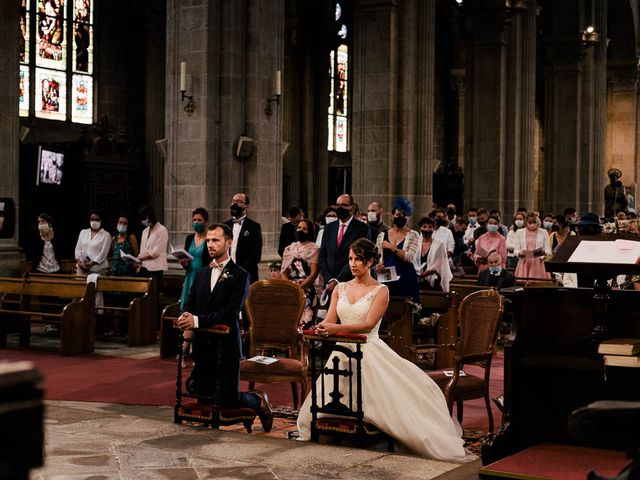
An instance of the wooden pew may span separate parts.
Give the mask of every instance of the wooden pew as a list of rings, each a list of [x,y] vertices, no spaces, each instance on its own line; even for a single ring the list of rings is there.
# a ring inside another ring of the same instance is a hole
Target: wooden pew
[[[139,277],[99,276],[95,291],[105,293],[122,293],[135,295],[127,307],[110,305],[96,306],[96,311],[127,312],[128,320],[128,346],[137,346],[155,344],[157,340],[157,303],[154,299],[154,282],[153,278]],[[60,282],[70,282],[86,283],[86,278],[82,276],[72,275],[32,274],[27,274],[27,278],[35,279],[53,284]]]
[[[77,261],[74,259],[62,259],[60,263],[60,268],[61,274],[74,274],[76,270],[76,265]],[[20,261],[19,271],[21,276],[32,272],[32,261]]]
[[[63,355],[70,355],[90,353],[94,352],[96,316],[94,307],[95,299],[95,284],[63,280],[57,283],[26,278],[0,278],[0,347],[6,347],[6,336],[17,322],[20,333],[20,344],[28,347],[31,322],[60,325],[60,350]],[[69,300],[65,305],[57,305],[53,302],[39,302],[43,298],[52,298]]]

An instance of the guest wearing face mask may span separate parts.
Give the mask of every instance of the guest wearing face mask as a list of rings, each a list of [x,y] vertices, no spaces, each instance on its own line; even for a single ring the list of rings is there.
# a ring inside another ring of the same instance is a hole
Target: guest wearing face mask
[[[193,257],[193,259],[184,258],[179,261],[180,265],[186,270],[180,302],[180,309],[182,310],[186,302],[197,271],[204,266],[208,266],[211,261],[206,243],[206,228],[208,224],[209,214],[207,210],[202,207],[198,207],[192,213],[192,226],[194,233],[189,234],[185,239],[184,246],[184,250],[188,251]]]
[[[138,257],[140,261],[136,266],[140,276],[157,278],[160,283],[164,271],[168,269],[167,256],[168,236],[168,232],[165,226],[160,223],[153,208],[149,206],[145,206],[140,209],[139,214],[141,224],[144,228],[141,237],[140,253]]]
[[[478,239],[482,235],[487,232],[486,226],[489,216],[489,211],[481,207],[478,211],[477,222],[479,226],[475,230],[473,233],[474,241]]]
[[[448,256],[452,258],[455,248],[455,243],[452,231],[449,227],[449,221],[443,210],[436,210],[435,219],[435,226],[436,228],[433,234],[433,238],[437,239],[443,243],[445,247]]]
[[[287,222],[282,225],[279,238],[278,254],[282,257],[286,247],[295,241],[295,233],[298,222],[305,218],[304,213],[299,207],[295,206],[290,208],[287,214]]]
[[[545,257],[551,254],[548,231],[538,227],[538,219],[535,214],[531,213],[526,216],[526,227],[516,232],[514,252],[519,258],[515,274],[519,278],[532,278],[547,279],[551,278],[549,273],[545,271],[544,262]]]
[[[55,237],[52,217],[46,213],[40,213],[37,218],[38,236],[28,250],[28,258],[31,262],[31,268],[32,272],[52,274],[61,273],[61,255]]]
[[[411,297],[414,302],[419,302],[419,286],[415,263],[420,255],[420,248],[421,238],[419,234],[408,226],[408,221],[413,212],[413,204],[407,199],[401,196],[395,201],[392,213],[393,225],[389,230],[378,235],[376,245],[380,254],[381,262],[375,268],[377,273],[383,273],[386,268],[394,266],[400,279],[387,283],[391,296]]]
[[[118,222],[116,226],[117,233],[112,237],[112,253],[111,274],[115,276],[131,276],[135,274],[134,265],[130,262],[128,262],[121,258],[121,254],[128,254],[137,257],[139,252],[139,248],[136,236],[129,231],[129,220],[127,215],[121,214],[118,218]]]
[[[97,210],[91,210],[89,220],[90,228],[81,230],[79,234],[75,249],[76,267],[76,272],[80,275],[87,275],[91,273],[105,274],[109,268],[108,257],[111,246],[111,237],[109,233],[102,228],[102,213]]]
[[[369,226],[369,239],[374,242],[378,238],[379,233],[387,231],[390,228],[382,221],[383,213],[384,213],[381,204],[378,202],[372,202],[368,205],[367,214],[367,222]]]
[[[474,207],[470,207],[468,211],[468,217],[467,215],[468,225],[463,238],[466,245],[470,245],[473,243],[475,230],[479,227],[477,220],[477,215],[478,209]]]
[[[250,199],[245,193],[239,192],[234,195],[231,202],[230,209],[231,218],[224,223],[232,229],[233,234],[233,238],[230,255],[231,259],[249,273],[251,284],[258,280],[258,265],[261,259],[263,241],[262,236],[260,223],[248,218],[247,214],[250,204]]]
[[[422,238],[420,250],[420,264],[416,270],[420,279],[420,287],[427,290],[434,290],[438,291],[449,292],[450,281],[453,277],[449,263],[447,253],[444,244],[437,239],[433,239],[434,224],[433,220],[428,217],[423,217],[419,223],[419,227]]]
[[[499,230],[499,219],[494,216],[489,216],[486,227],[487,232],[478,237],[475,243],[475,252],[473,256],[474,261],[478,269],[478,273],[488,269],[488,256],[489,252],[496,251],[500,256],[502,260],[502,267],[506,267],[507,253],[506,240]]]
[[[322,243],[323,233],[326,226],[331,223],[338,220],[338,219],[335,207],[330,206],[322,213],[322,219],[319,225],[317,236],[315,242],[318,247],[320,247]]]
[[[314,243],[313,239],[315,235],[313,223],[307,219],[299,221],[296,229],[295,236],[296,241],[285,248],[283,258],[281,269],[282,274],[288,279],[299,285],[305,292],[306,299],[304,311],[299,323],[299,329],[303,330],[312,326],[313,316],[313,307],[316,302],[316,292],[314,286],[314,282],[317,277],[319,272],[318,267],[319,247]]]
[[[455,204],[451,203],[447,204],[446,216],[449,221],[449,228],[453,229],[455,227],[455,223],[457,218],[456,212],[456,208]]]
[[[550,234],[558,229],[556,224],[554,214],[545,214],[543,218],[542,227]]]
[[[507,251],[507,268],[514,269],[516,268],[518,262],[518,258],[515,252],[515,239],[516,233],[519,229],[524,228],[525,224],[525,219],[526,215],[523,213],[517,213],[515,216],[513,225],[511,226],[507,235],[506,241]]]
[[[492,250],[487,257],[487,266],[488,268],[479,273],[477,283],[478,285],[492,287],[499,289],[506,288],[514,286],[516,281],[515,276],[502,267],[502,258],[498,252]]]

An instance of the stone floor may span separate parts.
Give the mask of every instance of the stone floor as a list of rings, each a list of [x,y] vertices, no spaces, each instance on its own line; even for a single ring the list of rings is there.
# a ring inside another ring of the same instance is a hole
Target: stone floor
[[[402,451],[390,455],[383,448],[361,449],[276,439],[229,431],[218,431],[190,425],[175,425],[172,421],[173,409],[169,407],[155,407],[77,402],[48,401],[45,424],[45,467],[31,472],[31,480],[139,480],[252,479],[256,480],[279,479],[416,479],[467,480],[476,478],[480,463],[460,465],[424,459]]]

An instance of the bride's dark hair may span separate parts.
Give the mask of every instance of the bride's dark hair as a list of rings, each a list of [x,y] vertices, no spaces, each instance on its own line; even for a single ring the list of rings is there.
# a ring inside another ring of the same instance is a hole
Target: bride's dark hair
[[[353,242],[350,246],[350,250],[354,253],[357,258],[365,263],[367,263],[369,259],[374,259],[374,264],[378,262],[379,258],[378,251],[374,243],[365,238],[360,238]]]

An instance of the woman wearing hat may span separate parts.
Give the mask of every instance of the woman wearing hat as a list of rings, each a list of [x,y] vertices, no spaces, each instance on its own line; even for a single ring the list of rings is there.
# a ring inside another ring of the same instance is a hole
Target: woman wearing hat
[[[610,220],[619,212],[627,212],[628,203],[624,186],[620,180],[622,173],[618,168],[611,168],[608,172],[610,183],[605,188],[605,219]]]
[[[547,279],[551,278],[549,273],[545,271],[544,262],[545,257],[551,254],[551,250],[549,240],[549,236],[546,230],[538,227],[538,218],[532,213],[528,213],[526,220],[526,228],[519,229],[515,234],[514,249],[514,253],[518,258],[518,262],[515,273],[516,277],[523,278],[534,278]]]

